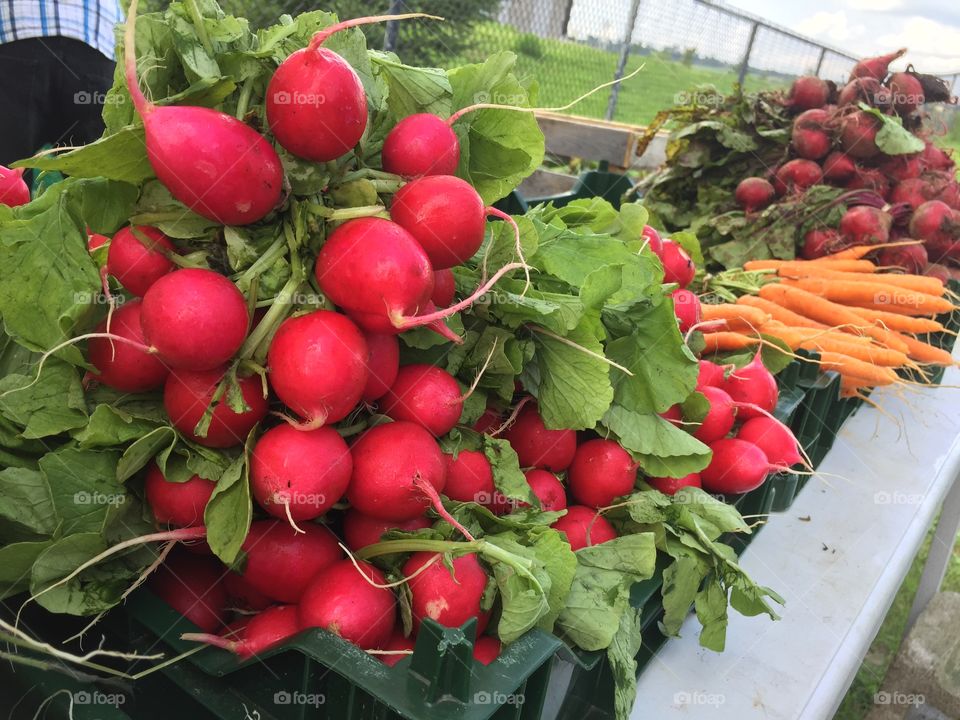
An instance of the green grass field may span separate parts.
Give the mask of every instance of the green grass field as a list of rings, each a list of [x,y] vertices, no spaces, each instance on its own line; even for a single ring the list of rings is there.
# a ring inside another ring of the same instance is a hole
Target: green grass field
[[[480,62],[491,53],[506,50],[518,54],[517,73],[522,79],[535,79],[539,85],[538,105],[548,108],[563,105],[595,87],[612,79],[618,62],[618,54],[570,41],[536,38],[518,32],[511,27],[492,23],[481,23],[474,30],[474,48],[452,62]],[[675,104],[678,93],[689,91],[699,85],[713,85],[720,92],[731,91],[737,79],[737,71],[690,65],[654,54],[645,56],[631,55],[626,68],[627,74],[644,64],[642,72],[622,85],[614,120],[636,124],[645,124],[651,121],[658,111]],[[604,89],[575,106],[569,112],[587,117],[604,118],[607,107],[610,89]],[[783,88],[786,84],[782,79],[749,74],[745,84],[748,90]]]

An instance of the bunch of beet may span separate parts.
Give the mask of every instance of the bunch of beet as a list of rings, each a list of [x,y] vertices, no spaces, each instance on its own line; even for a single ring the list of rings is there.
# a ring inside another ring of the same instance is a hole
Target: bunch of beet
[[[781,200],[795,201],[816,185],[827,185],[852,191],[841,198],[848,210],[837,227],[820,225],[808,231],[798,246],[799,255],[809,260],[852,246],[913,239],[922,242],[889,249],[878,260],[914,272],[948,275],[947,265],[960,263],[960,192],[954,159],[931,142],[924,127],[923,104],[950,100],[942,80],[915,72],[911,66],[904,71],[891,73],[888,66],[906,53],[905,49],[884,56],[862,60],[854,66],[847,84],[840,88],[816,77],[798,77],[783,102],[793,114],[788,157],[766,177],[749,177],[741,181],[734,194],[737,205],[747,214],[759,212]],[[895,118],[924,142],[922,151],[910,154],[886,155],[876,143],[883,124],[877,116],[861,109],[862,103]]]

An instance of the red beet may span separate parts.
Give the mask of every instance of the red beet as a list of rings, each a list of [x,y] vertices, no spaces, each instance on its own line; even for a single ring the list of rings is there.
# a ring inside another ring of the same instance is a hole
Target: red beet
[[[772,202],[776,194],[773,185],[765,179],[757,177],[752,177],[742,180],[737,187],[735,193],[735,201],[747,214],[764,208]]]
[[[840,232],[851,245],[879,244],[888,242],[893,219],[890,214],[878,208],[867,206],[856,206],[849,209],[841,219],[839,228]]]
[[[824,157],[829,151],[832,141],[825,127],[830,115],[827,111],[820,109],[811,109],[800,114],[794,121],[791,138],[791,143],[796,154],[802,158],[814,160]]]
[[[854,176],[856,169],[856,165],[852,159],[840,151],[832,151],[824,160],[822,164],[823,170],[823,179],[831,184],[844,185]]]
[[[871,77],[881,81],[886,77],[889,64],[902,56],[907,52],[907,48],[901,48],[900,50],[886,55],[861,60],[856,64],[851,72],[851,78]]]
[[[878,264],[882,266],[898,267],[911,274],[922,274],[928,263],[928,256],[927,249],[922,245],[907,245],[882,249],[878,257]]]
[[[894,106],[898,113],[905,115],[913,111],[924,103],[924,94],[923,87],[918,79],[912,74],[908,72],[898,72],[891,76],[889,83]]]
[[[888,198],[890,191],[890,181],[881,170],[874,168],[866,168],[858,167],[854,176],[846,185],[847,189],[865,189],[873,192],[885,199]]]
[[[920,156],[921,165],[926,169],[943,170],[952,170],[955,164],[949,152],[945,151],[928,141]]]
[[[876,144],[876,137],[882,122],[874,116],[862,111],[858,111],[845,116],[841,122],[840,142],[844,152],[854,158],[861,159],[870,159],[880,152]]]
[[[943,243],[949,243],[960,239],[960,223],[957,212],[953,210],[944,202],[937,200],[933,200],[920,205],[912,215],[909,227],[911,237],[922,240]]]
[[[787,100],[787,105],[796,110],[804,110],[822,107],[827,103],[831,89],[827,82],[815,76],[803,76],[796,79],[791,87]]]
[[[874,107],[887,108],[892,104],[892,92],[878,80],[871,78],[859,78],[853,80],[843,87],[838,96],[837,105],[842,106],[857,105],[861,102]]]
[[[783,164],[777,171],[774,177],[773,185],[778,195],[782,196],[790,192],[802,192],[808,188],[822,181],[822,172],[820,166],[815,162],[805,159],[794,159]]]
[[[847,241],[840,235],[838,231],[831,228],[817,228],[806,232],[800,254],[804,259],[812,260],[832,254],[841,250],[848,245]]]
[[[921,154],[917,154],[892,156],[884,160],[879,166],[883,173],[894,183],[900,183],[906,180],[919,177],[923,168],[921,161]]]

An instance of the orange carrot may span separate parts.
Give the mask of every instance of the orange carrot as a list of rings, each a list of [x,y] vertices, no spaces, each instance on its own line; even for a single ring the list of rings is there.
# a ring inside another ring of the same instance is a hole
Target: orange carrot
[[[856,336],[842,333],[822,332],[806,328],[790,328],[769,324],[762,327],[760,332],[779,338],[788,344],[792,350],[802,349],[817,352],[831,351],[849,356],[878,366],[898,367],[911,363],[906,354],[877,345],[864,338],[867,342],[859,342]]]
[[[868,335],[887,347],[906,353],[907,347],[895,333],[875,326],[864,325],[865,320],[844,307],[805,290],[780,283],[774,283],[761,286],[760,297],[783,306],[797,313],[852,334]]]
[[[907,240],[895,242],[873,245],[867,245],[855,246],[821,258],[820,260],[862,259],[871,252],[882,248],[921,244],[920,240]]]
[[[809,263],[804,268],[791,268],[780,269],[777,274],[781,277],[795,279],[818,278],[843,282],[859,282],[880,283],[936,296],[942,296],[945,290],[943,282],[938,278],[906,274],[898,274],[886,273],[873,275],[864,273],[836,271],[821,264]]]
[[[770,270],[776,270],[781,273],[785,271],[792,272],[798,272],[811,267],[829,269],[835,271],[841,271],[868,274],[876,272],[877,266],[869,260],[858,260],[832,259],[828,257],[815,260],[798,260],[792,261],[770,260],[749,261],[744,264],[744,269],[749,271]]]
[[[911,359],[921,363],[949,366],[954,363],[951,353],[923,342],[909,335],[904,334],[900,334],[899,337],[907,346],[907,353]]]
[[[934,332],[942,332],[945,328],[941,323],[932,319],[920,317],[911,317],[890,312],[850,306],[850,310],[862,318],[872,321],[876,325],[900,332],[919,334]]]
[[[820,365],[826,369],[838,371],[842,376],[849,376],[856,377],[875,385],[889,385],[897,382],[898,378],[895,372],[889,367],[878,367],[874,365],[843,354],[830,351],[820,352]]]
[[[898,307],[907,309],[923,315],[932,315],[951,311],[956,309],[954,305],[942,297],[888,285],[881,282],[846,282],[842,283],[821,279],[808,278],[799,280],[783,279],[782,284],[807,291],[820,297],[844,305],[854,305],[884,309],[888,307]]]
[[[720,320],[726,320],[730,329],[749,329],[757,327],[770,320],[770,315],[762,310],[746,305],[726,304],[701,304],[701,316],[703,321]]]
[[[863,390],[873,387],[869,381],[851,375],[841,376],[841,397],[852,397],[861,395]]]
[[[795,327],[826,328],[827,326],[791,311],[780,305],[758,296],[746,295],[737,298],[737,304],[748,305],[768,313],[771,317],[787,326]]]
[[[722,331],[718,332],[705,333],[703,336],[705,341],[705,353],[712,353],[734,351],[742,350],[756,346],[761,342],[758,338],[735,332],[728,332]]]

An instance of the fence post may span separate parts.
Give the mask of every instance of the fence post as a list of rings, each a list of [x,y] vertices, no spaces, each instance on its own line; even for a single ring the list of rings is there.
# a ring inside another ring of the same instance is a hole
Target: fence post
[[[738,78],[738,83],[742,89],[748,69],[749,61],[756,36],[759,25],[759,22],[754,22],[752,26],[747,46],[740,68]]]
[[[814,75],[819,77],[822,67],[823,62],[825,58],[826,49],[825,47],[821,47]]]
[[[395,52],[397,47],[398,31],[399,27],[397,21],[391,20],[386,23],[383,50],[386,52]],[[396,15],[402,13],[404,2],[403,0],[392,0],[387,13],[389,15]]]
[[[614,80],[618,80],[623,77],[630,52],[630,48],[634,29],[639,10],[640,0],[632,0],[629,18],[626,31],[617,66],[614,76]],[[605,120],[612,120],[617,106],[620,87],[620,83],[616,83],[611,88],[608,104],[605,116]]]

